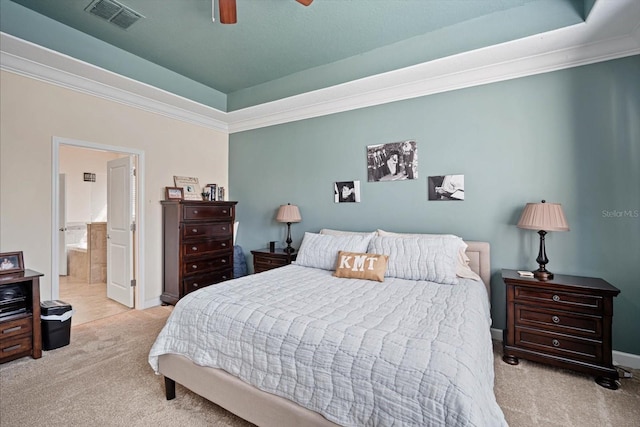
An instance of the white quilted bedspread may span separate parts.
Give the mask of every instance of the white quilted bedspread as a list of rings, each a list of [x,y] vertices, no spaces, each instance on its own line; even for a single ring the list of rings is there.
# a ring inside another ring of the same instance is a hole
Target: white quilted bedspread
[[[462,278],[459,285],[443,285],[430,282],[388,278],[382,283],[364,280],[334,278],[331,271],[291,265],[205,288],[189,294],[179,301],[150,351],[149,362],[157,373],[157,356],[167,353],[182,354],[198,364],[222,369],[267,392],[288,398],[340,425],[353,426],[505,426],[506,422],[493,393],[494,376],[489,311],[485,287],[480,283]]]

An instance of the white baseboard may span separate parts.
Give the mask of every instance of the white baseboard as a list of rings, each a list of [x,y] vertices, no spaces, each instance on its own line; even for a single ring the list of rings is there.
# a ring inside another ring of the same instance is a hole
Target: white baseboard
[[[613,359],[613,364],[616,366],[620,365],[621,366],[630,368],[635,369],[640,369],[640,355],[632,354],[614,350],[612,353]],[[503,330],[491,328],[491,333],[492,339],[502,342],[503,336]]]

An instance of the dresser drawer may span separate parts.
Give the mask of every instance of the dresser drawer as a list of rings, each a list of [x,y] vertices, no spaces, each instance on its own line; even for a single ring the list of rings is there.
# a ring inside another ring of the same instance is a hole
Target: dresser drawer
[[[580,360],[591,363],[602,363],[602,342],[599,341],[586,339],[527,328],[515,327],[515,338],[516,346],[538,351],[543,351],[547,354],[551,354],[568,358],[574,360]]]
[[[185,256],[192,256],[214,252],[221,251],[230,251],[232,246],[232,242],[231,238],[226,240],[215,240],[197,241],[183,244],[183,252]]]
[[[535,289],[527,287],[515,286],[514,292],[514,296],[516,303],[529,301],[538,304],[542,304],[547,307],[563,310],[576,311],[590,313],[601,313],[603,310],[603,297],[596,295],[591,295],[576,293],[564,292],[542,289]]]
[[[184,239],[201,238],[211,237],[228,236],[232,236],[232,224],[229,222],[224,222],[220,223],[211,223],[207,224],[193,223],[185,223],[183,228],[182,233]]]
[[[187,205],[183,207],[183,216],[185,220],[210,220],[232,218],[233,216],[233,208],[229,206],[208,206],[204,205],[200,206]]]
[[[219,256],[209,258],[199,259],[191,261],[186,261],[183,265],[183,274],[197,274],[225,268],[232,266],[232,254],[224,254]]]
[[[0,361],[4,361],[6,359],[12,359],[19,355],[26,355],[31,354],[32,348],[32,338],[31,334],[26,336],[19,336],[7,339],[0,340]]]
[[[184,280],[184,284],[185,294],[189,293],[196,290],[231,279],[232,277],[232,269],[226,269],[212,273],[190,277]]]
[[[28,316],[23,318],[5,322],[0,323],[0,340],[2,343],[6,339],[17,336],[25,334],[30,335],[32,332],[32,317]]]
[[[262,269],[266,270],[288,265],[289,263],[286,258],[271,257],[265,256],[255,257],[254,268],[255,270]]]
[[[525,326],[574,335],[595,339],[602,339],[602,326],[603,322],[601,317],[597,316],[582,314],[570,313],[563,311],[527,306],[515,304],[515,322],[516,326]]]

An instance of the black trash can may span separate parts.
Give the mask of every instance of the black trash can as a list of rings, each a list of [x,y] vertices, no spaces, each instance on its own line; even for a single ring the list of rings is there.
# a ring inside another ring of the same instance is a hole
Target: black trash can
[[[43,346],[43,350],[53,350],[68,345],[70,342],[71,318],[73,314],[72,306],[64,301],[57,300],[41,301],[41,327]]]

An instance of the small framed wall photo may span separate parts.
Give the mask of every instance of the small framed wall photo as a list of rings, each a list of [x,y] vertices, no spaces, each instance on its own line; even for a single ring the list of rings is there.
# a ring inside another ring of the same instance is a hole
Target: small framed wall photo
[[[14,252],[0,253],[0,274],[4,274],[15,273],[24,271],[23,254],[20,250],[19,252]]]
[[[183,188],[181,187],[166,187],[166,191],[165,198],[167,200],[182,200],[183,198]]]

